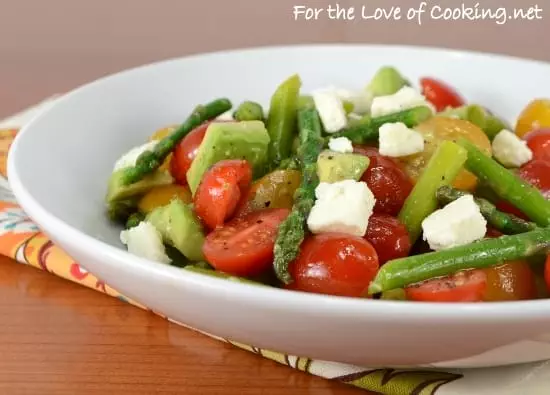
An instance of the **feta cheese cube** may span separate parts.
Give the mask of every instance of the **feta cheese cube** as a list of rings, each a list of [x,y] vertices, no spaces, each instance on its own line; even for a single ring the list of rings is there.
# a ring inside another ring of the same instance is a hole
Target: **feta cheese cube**
[[[352,141],[345,137],[339,137],[337,138],[331,138],[329,141],[328,145],[329,149],[336,152],[345,153],[352,153],[353,151]]]
[[[148,150],[152,150],[158,142],[158,140],[154,140],[133,148],[117,160],[114,167],[114,172],[125,168],[134,166],[138,157],[144,152]]]
[[[320,183],[315,192],[317,199],[311,211],[307,221],[308,226],[311,232],[315,234],[330,232],[339,232],[357,236],[364,236],[367,230],[368,222],[373,210],[376,200],[373,194],[365,182],[359,182],[352,180],[344,180],[334,183]]]
[[[234,120],[233,116],[233,112],[234,111],[230,110],[224,113],[223,113],[216,118],[216,120],[225,121],[230,121]]]
[[[123,230],[120,234],[120,239],[123,244],[127,245],[127,248],[130,253],[144,258],[163,263],[170,263],[171,259],[166,254],[164,245],[162,241],[162,236],[154,226],[148,222],[142,220],[138,225],[127,230]]]
[[[372,102],[371,111],[371,116],[376,117],[386,115],[419,106],[428,106],[435,114],[435,109],[433,105],[427,101],[424,96],[412,87],[405,86],[393,95],[375,97]]]
[[[354,108],[353,109],[354,113],[359,114],[365,114],[369,112],[371,107],[373,97],[371,93],[363,90],[355,91],[344,89],[340,89],[334,88],[336,95],[341,99],[349,102],[353,104]]]
[[[481,213],[472,195],[465,195],[444,207],[436,211],[426,218],[422,223],[423,237],[428,243],[430,248],[437,251],[471,243],[484,238],[487,230],[487,222]]]
[[[328,88],[326,89],[318,90],[313,92],[312,95],[314,103],[324,127],[325,131],[329,133],[334,133],[347,126],[347,115],[344,108],[342,100],[338,96],[333,89]]]
[[[492,143],[493,156],[503,165],[507,167],[519,167],[528,162],[533,158],[533,154],[527,145],[527,143],[521,139],[515,134],[508,130],[504,129],[495,136]]]
[[[424,137],[418,132],[409,128],[403,123],[399,122],[400,123],[386,123],[379,128],[379,150],[380,154],[391,157],[399,157],[406,156],[421,152],[424,150]]]

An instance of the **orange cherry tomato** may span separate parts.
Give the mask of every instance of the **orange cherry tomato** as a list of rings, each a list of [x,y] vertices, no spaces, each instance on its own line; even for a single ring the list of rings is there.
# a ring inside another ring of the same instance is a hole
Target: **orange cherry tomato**
[[[515,130],[516,134],[521,137],[534,130],[544,128],[550,128],[550,99],[536,99],[529,103],[521,113],[518,119]]]

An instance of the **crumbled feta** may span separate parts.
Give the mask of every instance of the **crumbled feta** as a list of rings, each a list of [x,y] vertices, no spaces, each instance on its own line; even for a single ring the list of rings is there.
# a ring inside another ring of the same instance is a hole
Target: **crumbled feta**
[[[494,157],[503,165],[507,167],[519,167],[528,162],[534,157],[526,142],[522,140],[515,134],[508,130],[504,129],[496,135],[492,143],[492,149]]]
[[[352,153],[353,151],[352,141],[345,137],[339,137],[337,138],[331,138],[329,141],[328,145],[329,149],[336,152],[345,153]]]
[[[120,239],[123,244],[127,245],[127,249],[131,254],[162,263],[170,263],[171,259],[166,254],[164,245],[162,241],[162,236],[154,226],[148,222],[142,220],[138,225],[127,230],[123,230],[120,234]]]
[[[399,122],[400,123],[386,123],[379,128],[379,150],[380,154],[391,157],[399,157],[406,156],[421,152],[424,150],[424,137],[418,132],[409,128],[403,123]]]
[[[234,120],[233,116],[233,112],[234,111],[230,110],[224,113],[223,113],[216,118],[216,120],[225,121],[230,121]]]
[[[333,89],[328,88],[315,91],[312,94],[315,106],[318,112],[326,132],[330,133],[334,133],[347,126],[347,115],[344,108],[342,100],[338,96]]]
[[[307,221],[308,226],[311,232],[315,234],[330,232],[339,232],[357,236],[364,236],[367,230],[368,222],[373,210],[376,200],[373,194],[365,182],[359,182],[352,180],[344,180],[333,183],[320,183],[315,191],[317,199],[311,211]]]
[[[353,109],[354,113],[359,114],[365,114],[369,112],[371,107],[373,97],[371,93],[367,91],[363,90],[355,91],[344,89],[340,89],[334,88],[336,95],[342,100],[348,101],[353,104]]]
[[[134,166],[138,157],[144,152],[148,150],[152,150],[158,142],[158,140],[154,140],[133,148],[117,160],[114,167],[114,172],[125,168]]]
[[[481,239],[485,236],[487,229],[487,222],[481,213],[479,208],[472,195],[465,195],[444,207],[436,211],[429,216],[422,222],[423,236],[433,250],[441,250],[471,243]]]
[[[371,116],[376,117],[386,115],[419,106],[427,106],[435,113],[435,109],[432,104],[428,102],[422,94],[413,88],[408,86],[405,86],[393,95],[375,97],[372,102],[371,111]]]

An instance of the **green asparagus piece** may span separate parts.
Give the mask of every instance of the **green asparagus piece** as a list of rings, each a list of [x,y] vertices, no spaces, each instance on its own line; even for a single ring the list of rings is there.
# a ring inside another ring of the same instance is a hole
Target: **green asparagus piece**
[[[535,223],[528,222],[512,214],[509,214],[499,211],[492,203],[485,199],[474,197],[474,200],[479,207],[482,214],[484,216],[491,226],[505,234],[518,234],[527,232],[535,229],[536,227]],[[444,205],[448,204],[468,194],[459,190],[457,190],[447,185],[439,188],[437,192],[438,201]]]
[[[292,144],[296,129],[296,116],[298,105],[298,97],[301,86],[301,78],[297,75],[293,75],[281,84],[272,96],[266,126],[270,139],[268,156],[273,168],[277,167],[283,159],[285,159],[290,155]]]
[[[290,284],[293,280],[288,271],[288,264],[297,257],[302,242],[305,236],[307,218],[315,200],[315,190],[319,183],[316,166],[318,156],[323,148],[323,140],[321,136],[321,128],[319,116],[315,109],[303,109],[298,112],[298,121],[301,144],[299,151],[302,175],[300,186],[296,191],[294,197],[294,203],[291,213],[280,225],[274,248],[274,269],[279,280],[286,284]]]
[[[537,229],[523,234],[502,236],[498,238],[487,239],[477,242],[440,251],[389,261],[382,267],[369,287],[369,294],[374,294],[406,286],[437,277],[447,276],[462,270],[486,268],[500,264],[506,261],[525,259],[536,255],[550,252],[550,228],[537,228]]]
[[[331,135],[332,138],[341,137],[345,137],[351,140],[355,144],[364,144],[368,142],[376,141],[379,137],[378,133],[381,126],[387,123],[403,123],[408,127],[413,127],[426,120],[433,115],[431,110],[427,107],[423,106],[413,108],[395,113],[373,118],[366,118],[360,123],[342,130]]]
[[[127,221],[126,222],[126,229],[129,229],[138,226],[140,222],[144,220],[146,216],[142,213],[140,212],[136,212],[129,216],[129,217]]]
[[[491,141],[502,129],[510,129],[510,126],[508,125],[502,120],[488,112],[484,107],[474,104],[467,105],[456,108],[452,108],[445,110],[437,115],[450,117],[454,117],[471,122],[483,130]]]
[[[110,220],[114,222],[123,223],[127,221],[130,216],[138,210],[137,205],[137,199],[125,199],[127,200],[114,201],[108,204],[107,210],[107,214]]]
[[[496,161],[482,152],[473,144],[463,138],[459,140],[459,144],[467,150],[468,154],[468,158],[466,164],[466,168],[471,172],[478,177],[481,182],[491,187],[498,196],[512,204],[538,225],[544,227],[550,225],[550,201],[546,200],[539,190],[522,179],[511,171],[505,168]]]
[[[264,121],[264,113],[263,109],[261,105],[255,102],[250,101],[246,101],[241,103],[234,113],[233,118],[237,121],[254,121],[252,120]]]
[[[416,242],[421,233],[422,223],[424,219],[437,209],[438,205],[436,194],[437,190],[442,186],[451,184],[462,169],[467,157],[467,153],[465,149],[450,141],[444,141],[437,148],[404,204],[399,214],[398,218],[407,228],[412,244]]]
[[[191,131],[203,123],[216,117],[231,109],[232,104],[228,99],[222,98],[213,101],[204,105],[199,105],[183,123],[174,131],[163,139],[155,146],[153,150],[147,150],[140,155],[137,160],[135,166],[126,169],[123,179],[123,185],[129,185],[138,182],[146,175],[152,173],[161,166],[166,158],[183,138]]]
[[[280,165],[279,164],[278,170],[299,170],[300,168],[300,161],[297,156],[293,156],[291,157],[283,160]]]
[[[315,108],[315,104],[312,96],[308,95],[300,95],[298,99],[298,109],[311,108]],[[343,106],[346,113],[346,114],[350,114],[354,109],[354,105],[351,101],[343,100]]]

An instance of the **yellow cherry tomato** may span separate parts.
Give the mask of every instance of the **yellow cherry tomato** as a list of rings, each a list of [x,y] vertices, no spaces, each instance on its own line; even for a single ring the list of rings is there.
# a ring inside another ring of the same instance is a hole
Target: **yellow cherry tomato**
[[[491,142],[485,133],[477,126],[467,121],[446,117],[436,116],[418,125],[415,129],[424,136],[425,144],[425,149],[421,153],[402,158],[407,174],[415,181],[418,179],[436,149],[442,141],[455,141],[460,138],[464,138],[470,141],[474,144],[481,150],[488,155],[492,155]],[[466,170],[462,170],[454,181],[453,186],[458,189],[469,191],[474,190],[477,184],[477,179],[473,174]]]
[[[149,141],[160,140],[167,136],[170,133],[178,126],[167,126],[169,127],[162,128],[156,131],[150,136]],[[172,154],[169,154],[166,158],[162,165],[161,164],[160,170],[164,170],[168,171],[170,169],[170,165],[172,158]]]
[[[517,122],[515,132],[521,138],[529,132],[535,129],[550,127],[550,99],[536,99],[529,103],[525,109],[521,113]]]
[[[152,189],[139,200],[138,209],[142,212],[146,214],[158,207],[166,205],[174,198],[178,197],[185,203],[192,203],[192,197],[189,188],[184,186],[174,184],[172,185],[168,185],[156,187]]]

